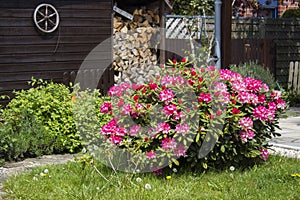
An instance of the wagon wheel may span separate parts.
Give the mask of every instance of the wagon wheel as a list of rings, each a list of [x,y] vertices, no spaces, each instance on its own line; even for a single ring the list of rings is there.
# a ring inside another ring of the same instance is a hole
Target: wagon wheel
[[[45,33],[50,33],[54,32],[57,28],[59,24],[59,15],[56,9],[52,5],[48,4],[39,4],[41,5],[37,6],[34,12],[34,22],[37,28],[41,31]]]

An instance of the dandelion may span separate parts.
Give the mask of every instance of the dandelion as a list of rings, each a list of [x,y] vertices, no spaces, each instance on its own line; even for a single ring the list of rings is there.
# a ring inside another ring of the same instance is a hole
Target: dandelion
[[[96,190],[100,190],[100,188],[98,187],[96,187]]]
[[[300,179],[300,174],[291,174],[292,177],[299,177]]]
[[[33,178],[33,181],[38,181],[38,179],[35,175]]]
[[[46,168],[43,172],[43,173],[48,174],[49,172],[48,168],[47,170]]]
[[[234,171],[235,169],[235,167],[234,166],[230,166],[229,170],[230,168],[230,171]]]
[[[176,173],[179,171],[175,168],[173,168],[173,172]]]
[[[151,185],[148,183],[146,184],[145,185],[145,189],[150,190],[151,189]]]
[[[166,176],[166,179],[169,180],[173,177],[170,176]]]
[[[141,182],[142,180],[139,176],[137,179],[136,177],[136,182]]]

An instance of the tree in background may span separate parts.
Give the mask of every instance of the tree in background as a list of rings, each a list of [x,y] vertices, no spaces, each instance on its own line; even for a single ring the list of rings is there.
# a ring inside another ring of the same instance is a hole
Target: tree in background
[[[173,0],[172,5],[173,3],[173,14],[184,15],[214,15],[214,4],[215,0]],[[259,3],[255,0],[232,0],[233,12],[233,16],[243,16],[244,13],[247,8],[252,8],[253,10],[253,15],[255,15],[258,11],[259,7]]]
[[[173,14],[184,15],[214,15],[214,1],[216,0],[173,0]]]

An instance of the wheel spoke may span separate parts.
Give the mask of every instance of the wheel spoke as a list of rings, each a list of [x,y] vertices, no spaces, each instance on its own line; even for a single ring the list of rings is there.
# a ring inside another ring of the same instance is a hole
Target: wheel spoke
[[[48,5],[46,5],[45,12],[45,16],[48,16]]]
[[[54,26],[57,24],[55,23],[54,23],[50,18],[48,19],[50,23]]]
[[[46,19],[45,24],[45,29],[47,32],[48,28],[48,21]]]
[[[38,10],[38,13],[43,17],[45,17],[44,13],[42,13],[42,12]]]
[[[56,13],[53,13],[48,16],[50,18],[56,15]]]
[[[44,21],[45,21],[46,18],[44,18],[42,19],[37,22],[38,24]]]

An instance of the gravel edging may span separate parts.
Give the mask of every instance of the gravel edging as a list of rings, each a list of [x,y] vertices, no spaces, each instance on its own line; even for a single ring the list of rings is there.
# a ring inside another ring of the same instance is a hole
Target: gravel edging
[[[271,150],[270,148],[270,153],[274,155],[278,155],[290,158],[293,158],[300,159],[300,147],[289,146],[287,145],[271,143],[269,144],[272,145]]]

